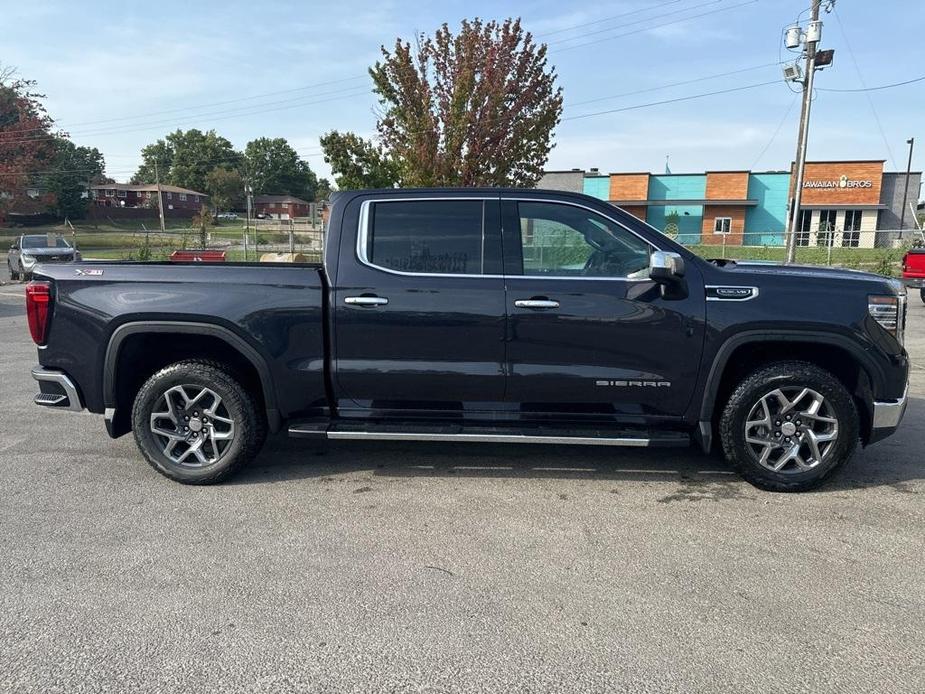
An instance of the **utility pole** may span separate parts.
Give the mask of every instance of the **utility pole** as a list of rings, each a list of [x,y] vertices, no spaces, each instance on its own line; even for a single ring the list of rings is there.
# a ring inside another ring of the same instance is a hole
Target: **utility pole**
[[[247,247],[248,241],[247,241],[250,230],[250,223],[252,211],[252,187],[250,183],[246,181],[244,190],[246,197],[246,228],[244,238],[244,245],[245,263],[247,259],[248,250]]]
[[[904,192],[900,222],[900,232],[903,230],[907,203],[912,162],[914,143],[914,137],[907,140],[907,144],[909,145],[909,151],[906,175],[905,180]]]
[[[159,217],[160,221],[160,227],[162,234],[166,234],[165,225],[165,220],[163,206],[163,200],[158,168],[156,159],[155,157],[154,162],[157,189]]]
[[[793,48],[802,41],[805,47],[805,76],[803,80],[803,96],[795,162],[795,182],[786,240],[786,261],[789,265],[795,261],[796,234],[800,219],[800,210],[804,177],[814,77],[817,66],[817,46],[821,36],[821,24],[819,20],[821,0],[812,0],[811,17],[807,32],[801,33],[799,27],[792,27],[787,33],[787,48]],[[831,55],[827,61],[831,63]],[[795,28],[796,40],[793,33]]]

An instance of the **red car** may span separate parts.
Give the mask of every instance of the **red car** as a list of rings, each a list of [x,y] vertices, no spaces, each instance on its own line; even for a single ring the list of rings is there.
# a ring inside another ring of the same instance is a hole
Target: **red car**
[[[919,288],[921,298],[925,303],[925,248],[913,248],[906,253],[903,259],[902,269],[903,273],[902,276],[904,284],[910,288]]]

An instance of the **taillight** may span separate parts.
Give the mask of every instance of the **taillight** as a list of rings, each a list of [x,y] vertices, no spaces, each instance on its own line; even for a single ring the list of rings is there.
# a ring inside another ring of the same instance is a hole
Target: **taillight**
[[[32,281],[26,285],[26,309],[29,328],[33,341],[40,346],[46,342],[52,306],[51,283],[46,281]]]

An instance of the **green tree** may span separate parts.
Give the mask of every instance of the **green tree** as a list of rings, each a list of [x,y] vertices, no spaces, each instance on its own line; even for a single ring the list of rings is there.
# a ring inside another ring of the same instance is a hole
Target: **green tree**
[[[348,189],[390,188],[401,182],[398,164],[387,155],[383,149],[351,132],[341,133],[333,129],[320,138],[320,143],[324,153],[325,162],[330,165],[339,189]]]
[[[212,203],[217,210],[226,210],[239,208],[243,200],[243,180],[241,174],[236,170],[223,167],[216,167],[206,176],[206,186],[204,191],[209,195]]]
[[[316,176],[309,166],[288,143],[285,138],[259,138],[247,143],[244,152],[244,171],[255,193],[272,194],[288,194],[312,200],[318,183]]]
[[[164,138],[142,149],[142,163],[132,180],[136,183],[152,183],[156,180],[154,164],[156,160],[161,182],[195,190],[205,192],[207,175],[216,167],[237,168],[241,161],[241,156],[227,139],[219,135],[213,129],[206,132],[195,129],[184,131],[179,129]]]
[[[55,137],[54,144],[55,153],[48,173],[43,176],[42,185],[48,193],[53,194],[52,211],[60,218],[80,219],[85,216],[89,202],[87,196],[88,184],[102,181],[105,163],[102,153],[96,148],[74,145],[70,140]]]
[[[173,159],[173,147],[162,139],[156,142],[141,148],[142,162],[138,169],[131,179],[132,184],[146,184],[155,182],[158,173],[162,183],[167,183]]]
[[[556,86],[557,72],[547,64],[547,46],[535,43],[531,34],[523,31],[519,19],[484,22],[479,19],[463,20],[459,32],[454,35],[445,23],[433,37],[418,35],[416,52],[399,38],[391,52],[381,47],[383,59],[369,70],[383,113],[377,124],[379,138],[390,160],[398,163],[402,185],[442,185],[461,186],[494,185],[531,186],[538,182],[552,146],[553,130],[560,120],[562,105],[562,90]]]
[[[318,182],[315,192],[314,200],[317,202],[325,201],[329,199],[334,189],[333,188],[329,180],[325,178],[321,178]]]

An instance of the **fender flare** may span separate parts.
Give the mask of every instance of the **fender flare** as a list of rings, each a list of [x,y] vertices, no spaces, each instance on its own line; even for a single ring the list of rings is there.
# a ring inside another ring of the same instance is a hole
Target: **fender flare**
[[[793,330],[753,330],[732,335],[720,346],[715,355],[704,385],[703,395],[698,418],[701,423],[712,421],[719,386],[728,361],[734,351],[745,344],[761,342],[807,342],[817,344],[825,344],[841,348],[853,356],[859,365],[864,370],[875,389],[883,380],[882,372],[870,355],[859,345],[847,337],[833,333],[815,331]]]
[[[270,370],[264,357],[251,345],[237,334],[225,327],[209,323],[181,321],[150,321],[144,320],[125,323],[117,327],[110,336],[104,359],[103,370],[103,397],[108,421],[116,405],[116,368],[122,344],[130,335],[149,333],[176,333],[206,335],[222,340],[249,361],[257,371],[265,404],[267,420],[270,431],[275,432],[280,428],[281,420]]]

